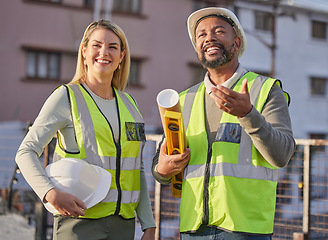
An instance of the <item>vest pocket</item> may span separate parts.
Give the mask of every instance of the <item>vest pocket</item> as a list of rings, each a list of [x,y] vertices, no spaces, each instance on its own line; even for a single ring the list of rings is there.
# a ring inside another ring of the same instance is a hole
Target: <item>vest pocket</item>
[[[239,124],[235,123],[221,123],[218,130],[215,138],[215,142],[225,142],[236,143],[240,143],[241,137],[242,128]]]
[[[145,134],[144,123],[128,122],[125,123],[126,132],[126,136],[128,141],[140,141],[145,142],[146,140]]]

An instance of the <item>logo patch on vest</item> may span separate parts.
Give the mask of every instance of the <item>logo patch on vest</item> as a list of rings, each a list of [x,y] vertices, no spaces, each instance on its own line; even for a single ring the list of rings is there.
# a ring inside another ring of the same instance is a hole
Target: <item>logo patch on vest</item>
[[[128,141],[141,141],[145,142],[146,140],[144,127],[144,123],[128,122],[125,123],[126,131],[126,136]]]
[[[240,143],[241,137],[242,128],[239,124],[235,123],[221,123],[216,135],[215,142],[219,142],[219,141],[223,142]]]

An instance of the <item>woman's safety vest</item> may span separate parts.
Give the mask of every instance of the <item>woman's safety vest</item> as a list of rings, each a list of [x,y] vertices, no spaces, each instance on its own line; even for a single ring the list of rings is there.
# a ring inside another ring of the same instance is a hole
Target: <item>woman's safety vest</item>
[[[224,112],[219,126],[215,140],[212,146],[208,146],[205,124],[204,99],[205,89],[203,82],[179,94],[180,99],[188,143],[191,150],[191,156],[190,161],[184,172],[180,210],[180,232],[196,231],[201,224],[213,226],[230,231],[260,234],[272,234],[274,221],[276,190],[278,175],[277,168],[268,163],[254,146],[249,136],[240,125],[237,117]],[[249,72],[235,84],[234,91],[241,92],[243,79],[248,78],[248,87],[252,104],[260,113],[274,84],[282,85],[279,81]],[[290,98],[286,92],[287,102]]]
[[[68,92],[75,135],[79,151],[78,153],[67,152],[62,146],[59,135],[54,155],[54,161],[70,157],[82,159],[92,164],[102,167],[111,173],[112,179],[110,189],[107,195],[103,201],[86,210],[84,218],[99,218],[111,215],[120,215],[125,218],[135,218],[135,210],[139,202],[140,190],[140,175],[142,151],[144,146],[145,141],[144,124],[143,119],[134,101],[131,96],[114,88],[113,87],[116,100],[119,122],[120,133],[117,143],[114,139],[111,125],[102,113],[91,96],[82,85],[71,84],[65,86]]]

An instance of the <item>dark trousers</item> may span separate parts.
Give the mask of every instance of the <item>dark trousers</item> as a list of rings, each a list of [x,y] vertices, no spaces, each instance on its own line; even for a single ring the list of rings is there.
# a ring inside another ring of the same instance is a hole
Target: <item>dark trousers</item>
[[[88,219],[67,217],[59,216],[55,216],[54,220],[53,233],[53,240],[119,240],[133,240],[135,233],[135,219],[125,219],[119,216],[114,215],[98,219]]]
[[[268,236],[250,235],[239,233],[232,233],[221,230],[214,227],[210,227],[203,225],[195,232],[197,233],[181,233],[181,240],[210,240],[208,239],[215,240],[271,240],[273,236]]]

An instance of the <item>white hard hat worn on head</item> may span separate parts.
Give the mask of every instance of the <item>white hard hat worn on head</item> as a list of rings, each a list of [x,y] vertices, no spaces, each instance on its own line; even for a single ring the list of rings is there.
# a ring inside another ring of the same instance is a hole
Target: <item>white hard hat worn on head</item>
[[[195,39],[195,32],[197,25],[201,19],[206,17],[207,16],[215,16],[221,17],[231,25],[235,31],[238,37],[240,37],[241,41],[241,45],[238,54],[239,59],[243,54],[246,48],[247,42],[246,36],[244,31],[238,19],[235,14],[231,11],[225,8],[209,7],[210,8],[205,8],[198,10],[194,12],[188,17],[187,24],[189,36],[194,47],[196,50]]]
[[[63,158],[63,159],[48,165],[45,170],[49,178],[54,185],[56,189],[60,191],[69,193],[73,195],[83,201],[87,208],[91,207],[102,201],[106,196],[110,188],[111,182],[111,174],[106,170],[98,166],[90,164],[84,160],[72,158]],[[58,211],[48,202],[44,204],[44,205],[47,210],[52,213],[58,213]]]

